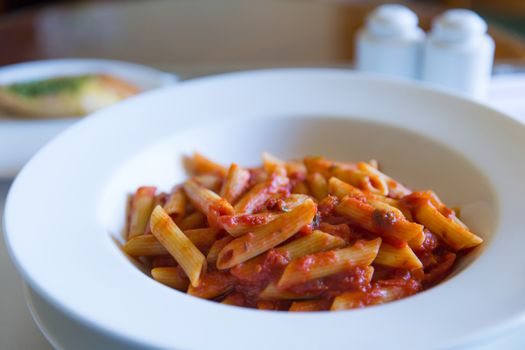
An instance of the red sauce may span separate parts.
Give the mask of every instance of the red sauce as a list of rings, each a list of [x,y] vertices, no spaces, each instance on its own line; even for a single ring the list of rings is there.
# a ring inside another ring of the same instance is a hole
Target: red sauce
[[[383,186],[372,177],[360,185],[365,194],[350,197],[354,205],[362,209],[366,216],[366,222],[338,215],[335,209],[340,203],[337,197],[329,195],[318,202],[314,219],[283,242],[278,238],[281,231],[267,232],[265,238],[275,242],[281,242],[277,247],[229,269],[218,271],[214,262],[209,264],[197,287],[191,287],[193,294],[233,305],[270,310],[289,310],[292,300],[271,300],[269,291],[285,293],[284,298],[314,299],[313,305],[301,304],[306,308],[328,309],[336,298],[347,292],[349,307],[361,307],[380,304],[409,296],[436,285],[449,275],[459,254],[436,235],[425,228],[423,241],[420,246],[411,248],[422,263],[422,268],[412,269],[388,267],[372,263],[371,267],[356,267],[350,264],[338,268],[343,271],[326,277],[313,279],[314,273],[338,263],[338,255],[335,250],[323,251],[323,242],[316,241],[314,253],[296,258],[291,266],[290,253],[282,253],[282,246],[311,234],[313,230],[320,230],[327,234],[342,238],[346,243],[343,248],[352,244],[358,249],[363,242],[381,236],[383,242],[398,248],[403,248],[413,244],[388,235],[404,217],[394,211],[375,209],[366,193],[366,189]],[[288,212],[295,203],[296,197],[289,198],[292,185],[304,180],[304,172],[291,173],[286,177],[275,174],[268,176],[262,168],[250,169],[250,187],[257,186],[258,194],[250,205],[249,212],[255,214],[234,215],[226,212],[224,203],[217,201],[208,208],[208,223],[211,227],[260,226],[269,222],[270,213]],[[455,218],[455,212],[443,205],[432,191],[420,191],[399,198],[399,205],[413,216],[420,204],[432,204],[444,217]],[[317,158],[310,158],[306,165],[312,173],[312,167],[327,178],[346,169],[355,169],[355,165],[337,163]],[[232,260],[234,251],[250,251],[254,246],[255,233],[247,232],[237,244],[221,250],[221,264]],[[176,266],[178,276],[186,278],[185,273],[172,257],[162,255],[154,257],[139,257],[140,261],[152,267]],[[391,197],[396,198],[406,190],[393,181],[388,180]],[[142,196],[155,196],[155,187],[141,187],[135,195],[135,201]],[[296,279],[283,280],[280,285],[286,285],[284,290],[277,287],[287,266],[287,273],[297,274]],[[223,231],[217,235],[216,240],[226,237],[233,242],[236,238]],[[161,194],[155,197],[156,203],[164,204],[167,194]],[[261,298],[261,292],[268,287],[266,299]],[[323,239],[327,242],[339,241],[329,237]]]
[[[324,298],[331,298],[336,295],[349,291],[360,290],[364,290],[369,282],[365,275],[366,270],[360,267],[356,267],[344,272],[327,277],[296,285],[289,288],[287,290],[298,294],[307,295],[315,295]],[[305,265],[305,269],[308,270],[308,269]],[[305,262],[309,261],[307,258]]]
[[[334,196],[329,195],[319,202],[318,206],[318,210],[322,218],[327,217],[333,214],[335,210],[335,207],[339,204],[339,200]]]
[[[253,298],[257,296],[270,282],[276,280],[282,273],[285,267],[289,262],[288,258],[285,256],[272,249],[265,254],[260,258],[252,269],[246,269],[247,263],[242,263],[234,267],[230,271],[231,273],[236,279],[237,284],[235,289],[239,292],[248,295]]]

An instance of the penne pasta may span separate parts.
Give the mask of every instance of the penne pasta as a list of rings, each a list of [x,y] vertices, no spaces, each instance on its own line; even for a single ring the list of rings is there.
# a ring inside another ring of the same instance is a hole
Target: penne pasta
[[[329,300],[321,299],[319,300],[294,301],[288,311],[295,312],[306,312],[321,311],[326,310],[330,307],[330,303]]]
[[[187,199],[183,189],[179,187],[171,193],[168,197],[166,202],[163,207],[166,212],[176,220],[184,217],[186,213],[186,209]]]
[[[439,236],[447,244],[456,250],[470,248],[480,244],[484,241],[480,237],[469,231],[464,224],[460,224],[455,220],[444,216],[428,201],[422,201],[415,207],[415,219],[429,229],[433,233]]]
[[[296,239],[289,243],[281,247],[276,248],[277,252],[285,256],[290,260],[292,260],[302,256],[319,252],[343,247],[346,243],[342,238],[328,234],[319,230],[314,230],[313,232],[300,238]]]
[[[188,289],[187,293],[191,295],[206,299],[213,299],[226,294],[232,290],[234,285],[233,278],[228,274],[224,272],[216,271],[211,271],[213,272],[208,272],[203,275],[198,286],[190,285]]]
[[[328,251],[305,256],[291,261],[287,266],[278,282],[277,286],[284,289],[299,284],[342,272],[351,268],[359,266],[366,266],[370,265],[377,255],[381,241],[380,237],[369,241],[360,240],[350,247],[346,248]]]
[[[306,181],[299,181],[293,186],[292,191],[293,194],[300,194],[309,195],[310,193],[309,189],[306,183]]]
[[[385,242],[383,242],[380,247],[377,255],[374,261],[374,264],[378,264],[395,268],[399,268],[411,270],[423,268],[423,266],[421,262],[408,245],[404,245],[403,247],[399,248]]]
[[[381,236],[389,236],[404,241],[410,240],[423,232],[423,226],[406,220],[398,211],[376,209],[371,205],[351,197],[345,197],[336,208],[337,213],[346,217],[367,230]]]
[[[129,239],[145,233],[150,215],[153,209],[155,198],[156,187],[140,187],[132,198],[131,201],[129,230],[127,238]]]
[[[237,238],[230,242],[219,254],[217,262],[217,269],[223,269],[230,268],[238,264],[248,260],[276,246],[292,236],[304,226],[311,223],[316,213],[316,207],[312,200],[309,199],[289,212],[283,214],[274,220],[250,233]]]
[[[347,292],[335,297],[330,309],[332,311],[354,309],[364,307],[366,302],[366,293],[362,291],[353,291],[351,292]]]
[[[128,255],[136,257],[141,256],[153,256],[167,254],[168,252],[155,236],[151,235],[141,235],[132,238],[125,243],[123,249]]]
[[[232,204],[237,202],[237,201],[247,189],[249,187],[250,175],[249,171],[246,170],[239,167],[237,164],[233,163],[230,167],[226,176],[226,178],[221,189],[220,194],[225,200]]]
[[[262,152],[263,167],[266,173],[270,175],[276,172],[280,174],[282,176],[287,176],[287,175],[285,167],[286,162],[278,158],[277,157],[266,152]]]
[[[262,155],[263,163],[263,167],[267,174],[271,174],[277,172],[283,174],[281,169],[284,168],[286,172],[284,175],[296,180],[301,180],[305,178],[307,173],[307,169],[303,163],[295,161],[284,161],[275,156],[265,152]]]
[[[184,164],[188,172],[188,173],[196,175],[209,174],[214,174],[222,176],[225,176],[228,170],[223,166],[212,161],[201,154],[197,152],[194,152],[192,157],[184,157]]]
[[[237,237],[249,232],[252,232],[257,229],[265,225],[279,217],[282,214],[278,213],[274,213],[266,212],[265,213],[253,214],[248,214],[228,215],[222,216],[217,219],[218,224],[233,237]]]
[[[291,291],[287,291],[278,287],[275,283],[271,282],[271,283],[267,285],[264,289],[259,295],[260,299],[277,300],[292,300],[309,299],[317,297],[319,295],[309,295],[306,293],[296,293]]]
[[[159,205],[152,211],[151,222],[151,229],[153,234],[158,240],[174,258],[184,271],[189,278],[193,286],[197,286],[202,273],[206,268],[206,260],[204,256],[185,234],[182,232],[169,216]]]
[[[218,258],[219,252],[234,238],[230,236],[226,236],[222,238],[215,241],[212,246],[211,246],[207,255],[207,263],[210,265],[215,265]]]
[[[205,174],[207,175],[202,175],[196,176],[192,178],[195,182],[204,187],[214,192],[219,192],[222,186],[223,180],[221,176],[210,174]]]
[[[400,183],[394,180],[390,177],[378,170],[377,168],[370,164],[365,162],[358,162],[357,165],[358,169],[372,176],[377,176],[381,181],[381,182],[386,184],[387,188],[387,193],[384,195],[388,195],[397,198],[410,194],[412,191],[407,188]]]
[[[194,212],[184,217],[178,224],[181,229],[184,230],[192,229],[201,228],[207,224],[206,220],[206,216],[202,213],[197,211]]]
[[[289,261],[300,257],[306,255],[342,247],[347,244],[342,238],[331,235],[318,230],[316,230],[311,233],[303,237],[297,239],[285,245],[274,249],[276,253],[284,257]],[[235,276],[243,280],[250,280],[257,279],[259,273],[264,272],[265,255],[261,255],[235,266],[232,272]]]
[[[397,200],[391,198],[368,192],[365,192],[335,177],[331,177],[328,182],[328,193],[341,199],[348,196],[363,200],[372,205],[376,204],[380,205],[379,203],[383,202],[399,209],[399,204]]]
[[[243,294],[234,292],[226,296],[221,302],[222,304],[236,306],[244,306],[245,304],[245,299]]]
[[[141,187],[129,198],[125,233],[126,242],[118,245],[133,264],[159,282],[193,296],[213,300],[224,304],[268,310],[299,312],[352,309],[381,304],[409,296],[432,287],[446,278],[453,270],[457,259],[482,242],[458,217],[459,210],[450,209],[431,191],[412,191],[379,170],[377,161],[351,163],[334,161],[321,157],[307,157],[300,161],[285,161],[267,153],[262,154],[262,166],[244,168],[232,162],[228,169],[196,153],[185,160],[192,177],[168,193],[156,194],[156,187]]]
[[[261,208],[272,196],[288,187],[289,181],[287,177],[279,176],[272,176],[271,178],[262,183],[255,185],[252,189],[242,196],[235,206],[235,213],[241,213],[250,214]]]
[[[184,233],[201,252],[207,252],[216,239],[217,236],[220,230],[216,228],[202,228],[200,229],[185,230]]]
[[[189,199],[196,208],[207,216],[210,225],[214,225],[218,216],[223,215],[230,215],[234,213],[233,206],[224,199],[212,191],[200,185],[196,182],[192,180],[189,180],[184,183],[184,189]]]
[[[309,173],[306,178],[311,193],[316,199],[320,201],[328,195],[328,187],[327,180],[319,173]]]
[[[163,284],[178,290],[181,291],[186,291],[189,285],[189,281],[187,277],[182,274],[176,267],[156,267],[151,270],[151,274],[154,279]]]

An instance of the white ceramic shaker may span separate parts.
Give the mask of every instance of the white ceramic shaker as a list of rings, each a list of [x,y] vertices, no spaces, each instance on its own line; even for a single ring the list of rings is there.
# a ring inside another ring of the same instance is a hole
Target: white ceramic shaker
[[[420,71],[421,52],[426,34],[418,26],[418,19],[415,13],[405,6],[394,4],[387,4],[378,7],[367,16],[364,28],[358,32],[356,40],[356,70],[392,75],[408,78],[418,78]]]
[[[430,83],[444,86],[456,92],[475,98],[483,98],[487,90],[491,74],[495,47],[493,39],[487,33],[487,23],[478,15],[470,10],[460,9],[453,9],[445,12],[434,20],[431,32],[426,42],[424,51],[422,79]]]

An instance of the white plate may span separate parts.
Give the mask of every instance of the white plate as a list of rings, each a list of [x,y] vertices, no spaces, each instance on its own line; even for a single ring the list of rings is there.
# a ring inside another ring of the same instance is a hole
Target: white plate
[[[170,85],[177,81],[176,76],[148,67],[136,64],[109,60],[91,59],[59,59],[24,63],[7,66],[0,68],[0,85],[8,84],[16,82],[47,78],[68,75],[75,75],[91,73],[110,73],[134,84],[143,91],[149,90]],[[4,150],[0,154],[0,178],[9,178],[14,176],[37,150],[53,137],[80,119],[78,117],[62,119],[24,119],[12,117],[0,111],[0,149]]]
[[[525,149],[525,127],[504,115],[473,102],[406,83],[378,79],[339,70],[298,70],[261,71],[205,78],[136,97],[87,118],[56,138],[34,157],[15,180],[8,197],[5,214],[6,243],[22,276],[41,297],[72,319],[122,344],[152,348],[211,349],[326,348],[437,348],[473,343],[524,322],[525,259],[520,202],[525,196],[525,164],[521,150]],[[111,238],[123,228],[125,196],[140,184],[155,184],[164,190],[183,178],[180,155],[197,149],[222,162],[256,163],[262,149],[286,157],[315,153],[342,159],[380,159],[387,173],[416,188],[433,188],[449,205],[462,207],[463,219],[487,241],[482,250],[465,261],[448,281],[428,291],[400,301],[366,309],[328,313],[299,314],[262,311],[232,307],[194,298],[160,285],[135,268],[121,253]]]

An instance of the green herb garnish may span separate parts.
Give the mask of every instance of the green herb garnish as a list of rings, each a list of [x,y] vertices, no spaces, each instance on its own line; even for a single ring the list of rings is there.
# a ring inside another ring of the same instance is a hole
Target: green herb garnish
[[[73,93],[77,91],[86,80],[92,78],[94,75],[81,75],[83,76],[63,77],[33,81],[12,84],[6,87],[6,91],[23,97],[30,98],[46,95],[55,95],[61,93]]]

